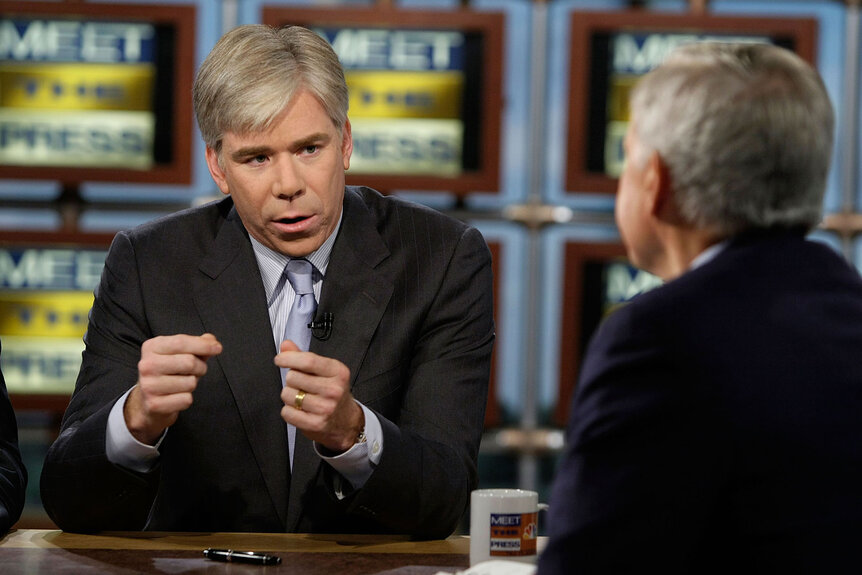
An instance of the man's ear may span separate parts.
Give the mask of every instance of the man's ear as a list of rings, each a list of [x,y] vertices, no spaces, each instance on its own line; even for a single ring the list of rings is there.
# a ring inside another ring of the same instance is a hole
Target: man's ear
[[[348,170],[350,166],[350,161],[352,154],[353,146],[351,125],[349,119],[346,119],[342,131],[342,151],[343,169]]]
[[[207,146],[205,155],[208,168],[212,178],[223,194],[228,195],[230,194],[229,188],[224,171],[219,163],[219,155],[212,147]]]
[[[670,210],[675,214],[677,209],[673,201],[669,169],[657,151],[652,151],[647,161],[644,182],[650,214],[658,218],[665,219]]]

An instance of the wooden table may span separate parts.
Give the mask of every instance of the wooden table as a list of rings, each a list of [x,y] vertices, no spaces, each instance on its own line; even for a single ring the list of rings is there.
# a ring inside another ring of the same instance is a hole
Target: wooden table
[[[267,574],[352,575],[385,573],[389,575],[433,575],[440,571],[453,573],[466,568],[469,563],[469,537],[454,536],[444,540],[412,541],[403,536],[218,533],[107,532],[95,535],[72,534],[56,530],[25,530],[12,530],[0,543],[0,572],[4,575],[29,574],[121,574],[156,573],[187,575],[198,574]],[[204,558],[202,552],[206,547],[262,552],[279,556],[283,562],[275,567],[216,562]]]

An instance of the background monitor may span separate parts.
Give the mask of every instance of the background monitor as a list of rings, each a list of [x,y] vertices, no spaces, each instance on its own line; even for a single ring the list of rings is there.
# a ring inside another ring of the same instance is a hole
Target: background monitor
[[[673,48],[681,44],[707,40],[720,41],[769,42],[792,50],[814,66],[817,25],[816,19],[798,18],[724,17],[690,14],[666,14],[639,11],[611,12],[571,12],[570,73],[566,189],[575,192],[613,193],[623,160],[622,142],[629,120],[628,95],[638,77],[658,65]]]
[[[105,234],[72,234],[45,232],[0,232],[0,339],[2,345],[0,364],[15,409],[36,409],[49,411],[59,419],[65,409],[76,381],[84,346],[83,339],[93,301],[93,292],[100,279],[106,255],[112,236]]]
[[[0,179],[58,180],[68,186],[87,181],[187,184],[191,182],[191,138],[193,130],[190,84],[194,75],[195,7],[183,5],[0,1]]]
[[[499,185],[500,130],[502,101],[503,13],[460,11],[400,10],[392,7],[311,9],[264,6],[263,22],[272,26],[301,25],[313,29],[331,43],[343,65],[350,94],[349,116],[353,135],[353,152],[347,183],[367,185],[384,192],[399,190],[446,191],[462,195],[471,192],[498,192]]]

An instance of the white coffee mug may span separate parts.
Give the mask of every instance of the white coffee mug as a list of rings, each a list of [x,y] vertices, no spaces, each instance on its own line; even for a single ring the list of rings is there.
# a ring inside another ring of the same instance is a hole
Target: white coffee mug
[[[525,562],[535,562],[537,557],[538,524],[538,511],[547,509],[547,505],[538,503],[538,493],[534,491],[515,489],[479,489],[471,492],[470,519],[470,566],[491,559],[501,559]]]

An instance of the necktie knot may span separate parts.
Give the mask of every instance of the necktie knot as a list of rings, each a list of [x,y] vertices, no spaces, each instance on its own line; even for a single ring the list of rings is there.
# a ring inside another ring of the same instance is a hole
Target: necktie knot
[[[313,266],[307,259],[291,259],[286,266],[287,279],[298,296],[305,295],[313,293]]]
[[[291,259],[284,270],[289,282],[296,294],[290,309],[283,339],[290,339],[303,351],[308,351],[311,336],[311,332],[308,325],[313,319],[317,306],[313,290],[313,275],[314,267],[307,259]]]

